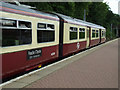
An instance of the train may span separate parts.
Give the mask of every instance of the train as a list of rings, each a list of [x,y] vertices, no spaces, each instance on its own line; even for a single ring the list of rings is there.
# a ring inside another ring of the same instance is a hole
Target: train
[[[2,35],[0,35],[0,42],[2,43],[0,47],[0,55],[2,58],[0,64],[1,69],[0,72],[0,77],[1,79],[11,77],[19,73],[20,73],[31,70],[35,68],[41,67],[41,65],[43,65],[49,62],[57,60],[70,55],[71,54],[76,53],[80,51],[94,46],[105,42],[106,40],[106,29],[102,26],[85,21],[68,16],[54,12],[54,13],[43,12],[28,8],[27,8],[9,3],[5,2],[0,2],[0,14],[1,12],[0,21],[0,32],[2,32]]]

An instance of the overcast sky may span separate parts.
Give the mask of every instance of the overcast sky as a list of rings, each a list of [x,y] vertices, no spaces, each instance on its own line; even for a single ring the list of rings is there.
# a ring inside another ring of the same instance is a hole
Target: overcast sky
[[[108,2],[107,3],[113,12],[114,13],[118,14],[118,3],[120,0],[104,0],[104,2]]]

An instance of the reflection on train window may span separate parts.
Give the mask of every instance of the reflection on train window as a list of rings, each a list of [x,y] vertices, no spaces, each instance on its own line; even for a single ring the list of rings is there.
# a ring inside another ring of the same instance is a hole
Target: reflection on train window
[[[5,27],[17,27],[17,21],[16,20],[12,20],[8,19],[10,20],[6,19],[0,19],[0,26]]]
[[[46,28],[42,29],[41,27],[39,28],[38,26],[37,33],[37,39],[38,43],[47,42],[51,42],[55,40],[55,34],[54,25],[52,24],[44,24],[45,27],[46,25]],[[38,25],[41,25],[39,24],[44,25],[42,23],[38,23]]]
[[[75,27],[70,27],[70,40],[73,40],[77,39],[77,28]]]
[[[17,29],[3,29],[2,32],[2,38],[3,36],[2,41],[2,45],[3,47],[8,46],[14,46],[19,45],[30,44],[32,40],[30,39],[32,38],[31,35],[31,30],[25,30],[21,29],[23,30]]]
[[[23,28],[25,29],[15,28],[8,28],[6,27],[2,29],[2,47],[11,46],[22,45],[26,44],[30,44],[32,41],[32,31],[29,27],[29,29],[25,28],[27,29]],[[25,23],[27,23],[26,21]],[[29,22],[28,23],[29,25]]]
[[[92,30],[92,38],[95,38],[95,30]]]
[[[99,34],[97,29],[96,32],[96,37],[99,37]]]
[[[46,24],[42,23],[38,23],[38,27],[37,25],[38,28],[42,28],[46,29]]]
[[[19,28],[31,28],[31,23],[30,22],[22,21],[17,22],[19,23]]]
[[[54,25],[50,24],[47,24],[47,28],[52,29],[54,29]]]
[[[85,37],[85,28],[79,28],[79,39],[84,39]]]

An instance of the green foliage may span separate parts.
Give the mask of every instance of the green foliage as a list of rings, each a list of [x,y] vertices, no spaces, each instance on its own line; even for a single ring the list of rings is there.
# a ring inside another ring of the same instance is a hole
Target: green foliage
[[[75,3],[73,2],[51,2],[50,4],[53,9],[53,11],[59,13],[70,16],[74,16],[73,13],[74,15],[74,11]]]
[[[87,20],[94,23],[102,25],[104,25],[105,22],[103,21],[105,21],[108,9],[108,7],[105,3],[99,2],[93,2],[89,7],[89,13],[87,17]]]
[[[89,2],[75,2],[75,10],[74,17],[79,19],[83,19],[84,17],[84,10],[86,10],[86,15],[88,15],[89,8],[88,8],[91,3]]]

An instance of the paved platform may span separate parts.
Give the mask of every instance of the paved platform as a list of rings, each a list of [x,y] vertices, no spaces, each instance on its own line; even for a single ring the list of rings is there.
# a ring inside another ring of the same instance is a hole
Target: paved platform
[[[96,47],[80,54],[78,54],[69,58],[64,61],[62,61],[59,63],[51,66],[33,74],[25,77],[16,81],[13,82],[3,87],[4,88],[118,88],[118,40],[116,40],[105,44],[104,44],[98,47]]]

